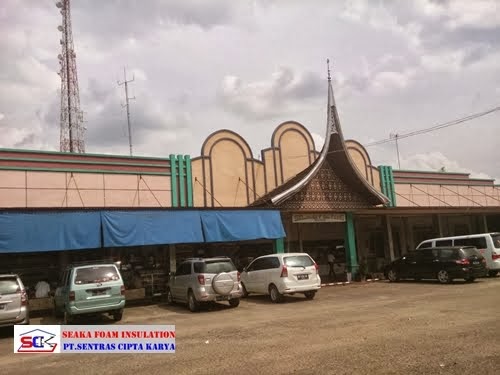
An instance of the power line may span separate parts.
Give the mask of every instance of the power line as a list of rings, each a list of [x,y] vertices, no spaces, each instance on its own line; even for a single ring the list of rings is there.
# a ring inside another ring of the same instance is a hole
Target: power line
[[[500,105],[491,109],[464,117],[433,126],[428,128],[422,129],[408,133],[404,134],[397,134],[397,140],[423,134],[460,124],[474,119],[479,118],[500,110]],[[390,137],[385,139],[369,143],[364,145],[364,147],[368,147],[382,144],[394,141],[394,137]]]

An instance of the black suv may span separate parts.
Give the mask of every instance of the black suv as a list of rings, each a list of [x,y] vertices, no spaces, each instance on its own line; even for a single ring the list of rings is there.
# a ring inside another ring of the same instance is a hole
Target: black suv
[[[392,282],[402,279],[413,279],[417,280],[426,279],[437,279],[441,284],[449,283],[458,278],[464,279],[468,282],[472,282],[478,277],[487,276],[486,259],[479,253],[475,247],[467,246],[461,247],[443,247],[427,248],[411,252],[400,258],[392,262],[384,268],[385,277]]]

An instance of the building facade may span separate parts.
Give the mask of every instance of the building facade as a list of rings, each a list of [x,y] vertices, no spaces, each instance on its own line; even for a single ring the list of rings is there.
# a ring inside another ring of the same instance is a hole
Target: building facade
[[[424,239],[441,236],[500,231],[500,188],[493,180],[475,179],[464,173],[395,170],[389,166],[375,166],[365,148],[358,141],[344,139],[330,81],[325,142],[319,153],[309,131],[300,122],[288,121],[277,126],[270,140],[270,147],[262,150],[258,159],[248,143],[232,130],[220,130],[208,136],[202,146],[199,156],[173,155],[163,158],[118,156],[0,149],[0,273],[11,269],[30,276],[33,281],[55,277],[57,270],[70,261],[108,257],[117,258],[134,270],[147,269],[141,277],[163,283],[161,276],[173,270],[181,257],[197,255],[229,255],[241,267],[254,257],[272,252],[306,251],[320,264],[320,273],[327,273],[327,253],[335,252],[337,274],[357,273],[360,263],[370,273],[379,273],[385,263],[407,252]],[[60,228],[78,228],[78,213],[99,212],[92,216],[100,237],[95,239],[97,245],[66,248],[66,243],[32,242],[28,245],[21,240],[53,230],[39,223],[32,227],[13,214],[30,216],[37,213],[49,221],[61,211],[70,216],[66,223],[59,221]],[[224,235],[207,227],[208,223],[222,221],[242,226],[233,230],[234,235]],[[186,227],[197,224],[185,237],[174,236],[173,223],[180,220]],[[43,244],[45,250],[43,258],[37,248]],[[280,212],[279,226],[272,214]],[[9,241],[16,232],[20,241]],[[153,295],[155,285],[148,283]]]

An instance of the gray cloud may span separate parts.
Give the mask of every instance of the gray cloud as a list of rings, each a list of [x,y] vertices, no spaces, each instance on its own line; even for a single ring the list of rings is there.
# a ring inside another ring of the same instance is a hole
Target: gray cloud
[[[220,102],[225,109],[249,119],[260,119],[271,118],[284,112],[288,106],[292,106],[297,102],[319,97],[325,93],[326,80],[314,73],[310,72],[298,73],[289,67],[282,67],[269,78],[270,79],[246,83],[239,77],[231,76],[226,76],[223,81],[219,93]]]
[[[500,56],[498,16],[474,2],[417,0],[412,2],[353,0],[343,2],[263,1],[164,1],[112,0],[100,1],[72,1],[74,35],[82,106],[85,116],[87,151],[93,152],[128,153],[123,87],[117,86],[116,81],[122,78],[123,65],[137,76],[130,93],[138,98],[130,104],[136,153],[162,156],[179,152],[197,155],[206,136],[217,129],[228,128],[240,133],[255,150],[269,146],[269,138],[276,125],[285,120],[299,120],[315,134],[324,134],[326,102],[326,56],[334,61],[333,78],[344,134],[361,142],[386,138],[390,132],[416,130],[496,105],[500,84],[496,56]],[[57,29],[61,19],[53,0],[0,1],[0,79],[1,147],[57,149],[59,141],[59,78],[56,73],[60,34]],[[494,131],[498,117],[490,116],[456,129],[409,139],[400,145],[405,159],[439,150],[455,166],[496,177],[500,162],[492,157],[500,145]],[[394,161],[394,146],[368,149],[375,164]],[[463,139],[469,139],[471,132],[478,138],[462,153]],[[419,168],[435,165],[414,163]]]

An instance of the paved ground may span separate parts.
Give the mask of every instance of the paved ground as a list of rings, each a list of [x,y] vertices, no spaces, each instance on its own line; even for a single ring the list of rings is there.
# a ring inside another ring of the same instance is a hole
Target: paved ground
[[[223,306],[193,314],[181,306],[148,306],[126,309],[124,324],[175,324],[177,329],[177,352],[173,354],[130,355],[106,354],[14,355],[12,351],[12,330],[0,330],[0,374],[48,373],[53,374],[129,374],[274,374],[500,374],[500,278],[479,280],[473,284],[438,285],[432,282],[405,282],[394,284],[382,282],[323,288],[312,302],[294,295],[281,305],[273,305],[263,296],[251,296],[234,309]],[[42,318],[41,323],[55,323],[49,318]]]

